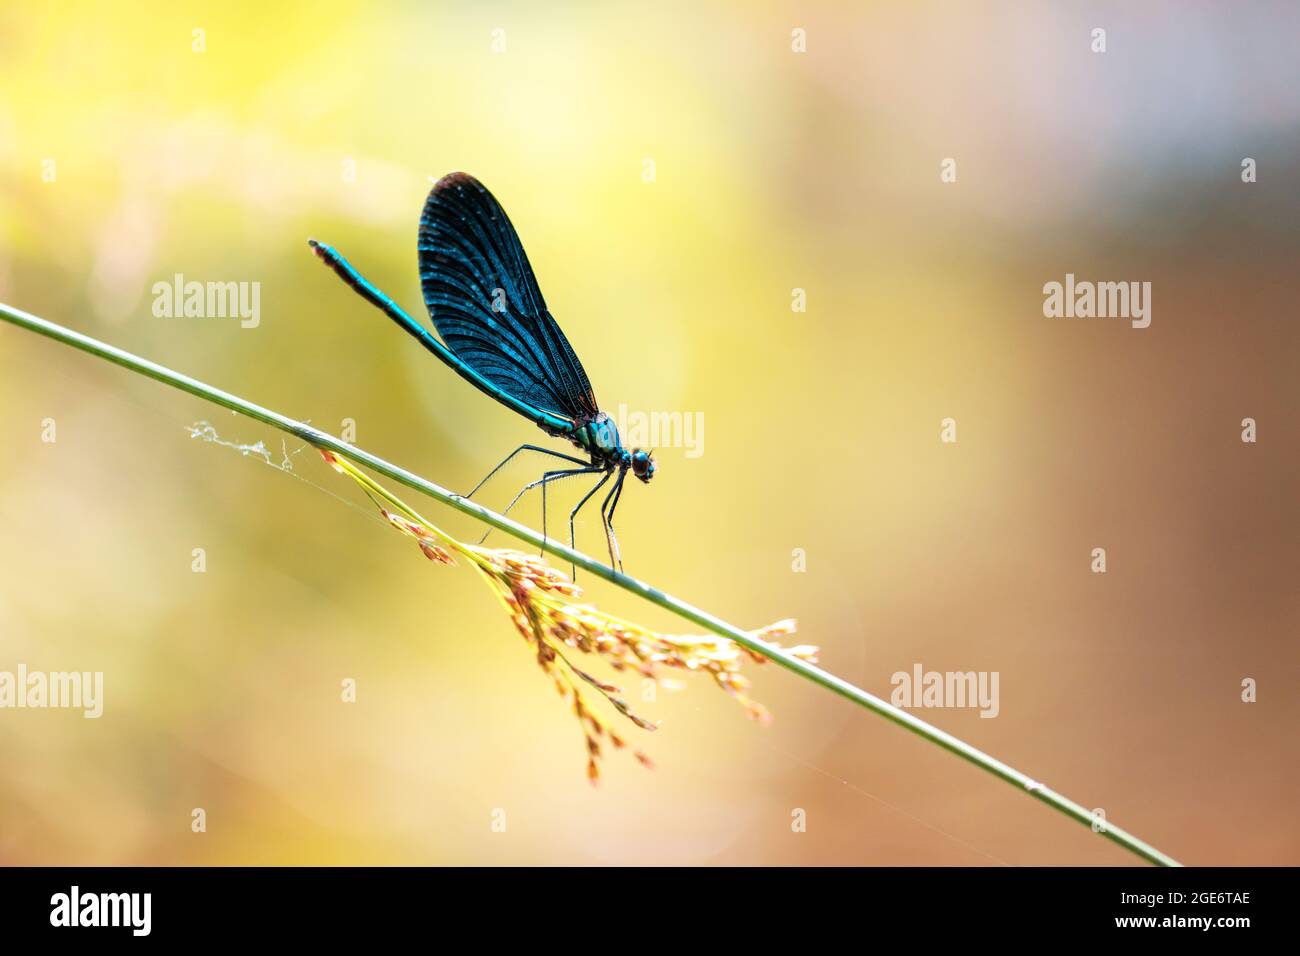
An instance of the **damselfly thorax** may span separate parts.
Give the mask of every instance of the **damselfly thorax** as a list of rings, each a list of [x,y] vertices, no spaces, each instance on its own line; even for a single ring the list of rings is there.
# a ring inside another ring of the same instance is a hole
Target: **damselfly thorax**
[[[628,451],[622,446],[617,428],[612,418],[602,411],[595,419],[560,437],[566,437],[576,446],[590,455],[593,465],[602,465],[608,470],[630,468],[635,476],[646,483],[653,477],[655,466],[650,454],[640,450]]]

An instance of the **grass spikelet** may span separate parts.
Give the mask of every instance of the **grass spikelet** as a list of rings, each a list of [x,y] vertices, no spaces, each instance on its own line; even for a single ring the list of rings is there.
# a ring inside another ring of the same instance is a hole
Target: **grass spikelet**
[[[661,634],[579,602],[583,590],[565,574],[549,565],[542,557],[507,548],[487,548],[461,542],[427,521],[340,455],[322,449],[321,453],[328,465],[357,482],[396,531],[414,540],[427,558],[441,564],[455,564],[457,555],[471,565],[494,593],[519,634],[532,649],[539,667],[552,680],[561,696],[571,701],[572,711],[583,732],[587,751],[587,776],[594,785],[599,781],[602,737],[616,750],[626,749],[626,742],[587,704],[584,688],[604,698],[614,711],[642,730],[653,731],[659,725],[633,712],[620,687],[573,665],[568,656],[569,651],[596,656],[612,669],[658,680],[662,670],[671,669],[706,673],[752,717],[766,722],[769,713],[747,695],[751,683],[739,670],[746,661],[762,662],[766,659],[724,638],[711,636],[681,636]],[[796,631],[794,620],[782,620],[752,633],[752,637],[774,646]],[[789,653],[815,663],[817,648],[804,644],[789,649]],[[643,752],[632,750],[634,758],[651,770],[654,764]]]

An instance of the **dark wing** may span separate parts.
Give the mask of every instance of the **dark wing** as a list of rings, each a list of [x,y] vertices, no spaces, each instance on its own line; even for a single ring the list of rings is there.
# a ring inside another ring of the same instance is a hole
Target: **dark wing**
[[[482,184],[466,173],[452,173],[439,180],[428,196],[420,222],[418,250],[423,295],[433,323],[445,344],[464,362],[505,393],[542,410],[568,417],[580,424],[596,417],[600,411],[581,363],[546,306],[521,243],[503,208]]]

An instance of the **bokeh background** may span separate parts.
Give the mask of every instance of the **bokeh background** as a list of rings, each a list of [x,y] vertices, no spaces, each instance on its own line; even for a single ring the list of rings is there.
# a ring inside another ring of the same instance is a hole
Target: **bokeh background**
[[[703,414],[703,455],[661,447],[655,483],[626,489],[619,523],[627,570],[745,627],[792,615],[831,671],[886,696],[895,670],[998,670],[1001,714],[920,713],[1192,864],[1300,864],[1297,806],[1300,288],[1300,31],[1295,4],[1127,4],[356,4],[300,3],[3,5],[0,15],[0,298],[337,433],[352,418],[358,445],[461,491],[536,430],[451,375],[322,269],[305,247],[309,235],[333,243],[385,290],[420,315],[414,234],[429,178],[463,168],[493,189],[518,227],[550,305],[582,357],[604,407]],[[227,441],[282,447],[278,433],[6,325],[0,340],[0,669],[104,670],[105,715],[96,721],[63,711],[0,711],[0,861],[7,863],[1134,864],[1135,858],[957,759],[775,667],[758,668],[756,694],[776,715],[764,729],[704,679],[639,706],[664,726],[640,740],[659,768],[615,756],[590,788],[577,726],[485,589],[464,569],[430,565],[312,453],[297,454],[292,475],[188,434],[203,419]],[[1065,276],[1153,282],[1151,325],[1043,318],[1041,288]],[[153,317],[151,285],[174,277],[260,282],[262,323]],[[601,606],[668,631],[682,624],[625,594],[587,580]],[[499,508],[538,468],[522,460],[486,490]],[[473,524],[431,502],[425,512],[465,537]],[[598,519],[588,512],[579,545],[601,554]],[[1109,573],[1090,573],[1092,548],[1107,548]],[[1245,416],[1258,420],[1258,443],[1239,440]],[[1241,182],[1242,158],[1258,161],[1258,183]],[[342,679],[358,681],[357,703],[340,702]],[[192,808],[207,810],[207,833],[191,833]],[[1092,28],[1107,29],[1107,53],[1092,53]],[[945,417],[957,420],[958,442],[940,443]],[[1258,702],[1240,701],[1245,677],[1258,681]]]

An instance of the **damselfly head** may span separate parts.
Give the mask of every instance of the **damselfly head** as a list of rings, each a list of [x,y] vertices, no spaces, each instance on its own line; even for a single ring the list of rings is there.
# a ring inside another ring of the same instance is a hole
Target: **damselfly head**
[[[655,464],[652,457],[652,452],[648,453],[638,449],[631,454],[631,465],[634,475],[644,482],[648,483],[655,473]]]

